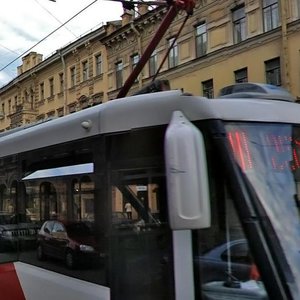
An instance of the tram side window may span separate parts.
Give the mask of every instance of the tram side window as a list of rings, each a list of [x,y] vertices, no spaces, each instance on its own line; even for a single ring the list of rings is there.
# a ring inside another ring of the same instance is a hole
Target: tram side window
[[[11,261],[16,261],[18,258],[18,250],[23,248],[32,242],[34,243],[36,235],[36,226],[32,223],[30,218],[26,213],[25,208],[22,204],[21,197],[18,196],[22,194],[22,188],[18,183],[18,162],[16,156],[12,156],[0,160],[0,171],[1,175],[0,188],[0,263]]]
[[[160,175],[155,174],[155,170],[132,170],[116,172],[115,180],[111,188],[112,213],[111,217],[112,255],[112,271],[114,275],[112,289],[114,294],[112,299],[140,299],[138,295],[145,295],[152,299],[172,299],[172,284],[171,233],[167,226],[166,209],[166,201],[165,178]]]
[[[112,224],[114,228],[118,228],[119,226],[128,227],[133,227],[134,224],[137,230],[144,229],[148,226],[161,224],[159,223],[165,219],[160,212],[158,195],[157,192],[160,187],[156,184],[150,183],[152,184],[140,184],[136,185],[132,184],[128,185],[120,185],[112,187]]]
[[[72,184],[73,196],[73,215],[76,220],[93,222],[95,218],[94,213],[94,192],[95,186],[93,181],[87,176],[83,176],[80,180],[74,180]]]
[[[19,247],[19,241],[17,237],[19,227],[18,222],[22,218],[18,214],[16,210],[16,181],[13,181],[9,188],[4,184],[1,185],[0,190],[0,253],[0,263],[8,261],[13,261],[17,259],[17,250]],[[26,215],[24,215],[22,219],[26,223]]]
[[[106,273],[104,259],[107,255],[106,250],[108,248],[105,243],[105,239],[99,235],[100,230],[95,228],[96,219],[95,208],[95,177],[92,173],[84,174],[77,174],[76,165],[74,165],[74,174],[70,174],[45,178],[39,178],[38,174],[47,174],[46,170],[41,171],[28,177],[23,180],[26,192],[26,201],[27,205],[26,210],[34,213],[35,222],[40,225],[35,238],[35,248],[25,249],[20,253],[20,260],[29,263],[48,269],[52,271],[99,284],[106,284]],[[101,226],[103,220],[98,220],[97,225]],[[62,174],[62,169],[56,172]]]

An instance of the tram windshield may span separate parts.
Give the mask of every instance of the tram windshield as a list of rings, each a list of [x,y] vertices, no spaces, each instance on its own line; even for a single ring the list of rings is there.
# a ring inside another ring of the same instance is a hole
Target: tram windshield
[[[295,283],[299,285],[300,280],[300,257],[298,240],[300,235],[300,221],[299,223],[300,204],[299,200],[300,194],[300,127],[289,124],[235,123],[229,123],[225,127],[232,152],[237,163],[251,185],[263,208],[267,214],[287,259],[289,265],[294,277]]]

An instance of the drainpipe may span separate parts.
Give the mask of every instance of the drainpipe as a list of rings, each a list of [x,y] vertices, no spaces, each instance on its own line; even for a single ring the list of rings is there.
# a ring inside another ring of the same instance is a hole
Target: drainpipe
[[[141,57],[142,53],[142,49],[141,36],[140,32],[138,31],[133,22],[133,19],[130,23],[130,25],[132,29],[135,33],[137,37],[138,43],[138,49],[140,57]],[[142,87],[143,72],[141,72],[141,73],[138,77],[138,81],[139,89],[143,88]]]
[[[63,72],[63,96],[64,98],[63,115],[66,115],[67,113],[67,73],[66,66],[63,54],[62,53],[61,49],[60,48],[59,53],[61,59]]]
[[[278,3],[280,3],[281,13],[281,34],[282,54],[282,61],[281,65],[283,68],[282,75],[283,73],[283,84],[285,88],[286,88],[289,92],[291,88],[290,77],[290,71],[289,54],[287,30],[287,7],[286,0],[282,0]]]

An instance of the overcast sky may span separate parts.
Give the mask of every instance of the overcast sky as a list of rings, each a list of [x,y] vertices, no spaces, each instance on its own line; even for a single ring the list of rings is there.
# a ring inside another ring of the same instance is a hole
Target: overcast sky
[[[4,85],[17,76],[16,68],[23,63],[21,59],[16,58],[22,54],[26,55],[29,51],[34,51],[42,54],[46,58],[59,49],[83,35],[99,27],[108,21],[116,20],[120,19],[123,12],[122,4],[119,2],[115,2],[107,0],[57,0],[53,2],[49,0],[7,0],[0,11],[0,87]],[[64,23],[77,14],[71,21],[51,35],[45,40],[41,42],[44,38],[57,29]],[[78,13],[86,7],[89,7],[79,14]]]

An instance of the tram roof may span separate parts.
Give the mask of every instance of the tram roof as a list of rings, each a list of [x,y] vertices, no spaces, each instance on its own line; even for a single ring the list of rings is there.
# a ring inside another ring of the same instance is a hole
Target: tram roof
[[[202,97],[187,95],[178,90],[174,90],[155,93],[138,95],[110,101],[78,112],[35,125],[22,127],[0,134],[0,157],[20,152],[27,151],[100,134],[119,132],[140,128],[159,125],[168,124],[174,111],[180,110],[190,121],[216,119],[230,121],[241,121],[287,123],[299,123],[300,119],[300,106],[292,102],[254,98],[229,98],[209,99]]]

